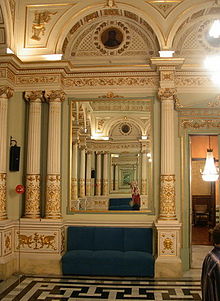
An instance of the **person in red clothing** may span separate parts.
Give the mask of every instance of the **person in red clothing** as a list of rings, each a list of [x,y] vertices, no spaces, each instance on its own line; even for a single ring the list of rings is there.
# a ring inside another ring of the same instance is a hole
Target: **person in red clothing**
[[[138,185],[136,181],[133,181],[131,184],[132,200],[132,209],[135,210],[140,210],[140,193]]]

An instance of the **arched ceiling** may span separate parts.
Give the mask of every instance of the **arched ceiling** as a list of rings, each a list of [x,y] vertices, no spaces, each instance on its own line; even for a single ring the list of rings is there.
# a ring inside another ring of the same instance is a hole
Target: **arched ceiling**
[[[138,63],[147,63],[151,57],[158,57],[158,50],[175,50],[175,56],[184,57],[186,63],[198,63],[207,53],[216,53],[219,49],[220,41],[214,42],[207,38],[207,33],[211,23],[220,13],[220,4],[212,0],[165,0],[161,1],[153,0],[128,0],[124,1],[116,0],[68,0],[64,1],[54,0],[6,0],[0,0],[1,9],[0,14],[0,50],[3,54],[9,46],[20,59],[25,61],[46,60],[57,54],[63,55],[63,59],[81,65],[111,64],[114,62],[119,64]],[[110,29],[117,31],[117,36],[121,44],[117,47],[105,47],[105,40]]]

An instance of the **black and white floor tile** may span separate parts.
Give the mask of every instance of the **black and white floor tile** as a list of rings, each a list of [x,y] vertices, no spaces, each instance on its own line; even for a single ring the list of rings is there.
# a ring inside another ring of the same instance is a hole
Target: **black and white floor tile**
[[[109,278],[75,277],[67,277],[63,278],[49,277],[21,276],[19,278],[14,280],[8,287],[0,290],[0,300],[7,301],[32,301],[36,300],[43,301],[53,301],[57,300],[68,301],[109,300],[152,300],[165,301],[169,300],[176,301],[185,300],[183,301],[196,300],[201,300],[200,280],[165,280],[147,279]]]

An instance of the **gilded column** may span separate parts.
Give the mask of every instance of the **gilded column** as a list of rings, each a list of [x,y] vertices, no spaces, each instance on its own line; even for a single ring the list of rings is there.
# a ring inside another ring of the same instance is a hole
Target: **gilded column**
[[[118,171],[119,173],[118,169],[118,165],[116,164],[115,164],[115,191],[118,191],[119,185],[119,176]]]
[[[48,146],[47,161],[46,198],[46,203],[45,218],[61,218],[61,185],[60,166],[61,144],[61,105],[65,98],[64,92],[60,90],[53,90],[45,93],[45,96],[49,104],[49,113],[48,136]]]
[[[142,165],[141,163],[142,168],[141,185],[141,193],[142,195],[146,195],[147,193],[147,161],[148,163],[147,158],[147,152],[148,151],[144,150],[142,152]]]
[[[86,196],[91,196],[91,157],[92,153],[91,151],[87,151],[87,157],[86,172]]]
[[[85,197],[85,146],[83,146],[81,147],[80,160],[80,176],[79,185],[80,183],[79,191],[80,197],[83,198]]]
[[[159,67],[160,79],[160,87],[158,93],[161,103],[161,164],[160,187],[160,209],[158,221],[155,224],[157,231],[157,244],[158,248],[157,253],[157,258],[155,262],[155,276],[159,278],[166,276],[177,278],[182,276],[182,261],[180,257],[181,244],[180,237],[181,223],[177,220],[176,211],[175,176],[175,145],[176,141],[174,127],[174,123],[175,119],[174,110],[176,89],[175,84],[175,74],[176,68],[180,66],[185,60],[181,58],[152,58],[151,62]]]
[[[7,126],[8,104],[8,99],[12,97],[13,93],[13,91],[10,87],[4,86],[0,86],[0,220],[8,219],[7,218],[7,206],[6,193],[7,173],[6,175],[7,169],[7,138],[8,140],[7,133]]]
[[[109,155],[108,152],[105,152],[104,155],[104,159],[103,174],[103,195],[105,196],[109,194],[109,184],[108,173],[109,169],[108,162]]]
[[[114,164],[111,164],[111,188],[110,188],[112,192],[114,189]]]
[[[42,91],[31,91],[25,93],[25,98],[28,103],[29,101],[29,115],[28,134],[27,157],[26,194],[25,192],[25,212],[24,214],[26,218],[36,218],[40,217],[40,157],[41,135],[41,103],[43,98]]]
[[[77,141],[74,141],[72,145],[72,171],[71,188],[71,200],[77,200],[78,198],[78,177],[77,173],[78,167],[78,145]]]
[[[175,173],[174,166],[175,162],[174,151],[174,97],[177,89],[169,88],[160,88],[158,93],[161,100],[161,169],[160,184],[161,182],[160,191],[160,214],[159,219],[164,220],[176,220],[175,195]]]
[[[101,195],[101,152],[97,152],[97,170],[96,185],[96,195],[99,196]]]

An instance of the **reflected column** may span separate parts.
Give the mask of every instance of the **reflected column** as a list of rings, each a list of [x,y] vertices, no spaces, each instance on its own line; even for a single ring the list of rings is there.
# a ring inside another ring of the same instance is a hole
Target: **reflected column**
[[[87,151],[87,158],[86,173],[86,196],[91,196],[91,156],[92,152],[91,151]]]
[[[28,103],[29,101],[29,115],[28,134],[27,157],[27,169],[26,182],[25,205],[25,211],[24,216],[27,218],[36,218],[40,217],[40,166],[41,132],[41,105],[43,97],[42,91],[31,91],[25,93],[25,98]]]
[[[6,197],[7,171],[7,159],[6,161],[7,155],[7,127],[8,105],[8,99],[12,97],[13,95],[13,91],[10,87],[4,86],[0,86],[0,220],[8,219],[7,218],[7,201]]]
[[[96,155],[97,153],[97,170],[96,185],[96,195],[99,196],[101,195],[101,152],[97,152]]]
[[[141,163],[142,168],[141,185],[141,193],[142,195],[146,195],[147,193],[147,152],[148,151],[144,150],[142,152],[142,165]]]
[[[53,90],[45,93],[45,96],[49,104],[49,113],[48,136],[48,143],[47,166],[47,177],[46,184],[47,182],[46,193],[46,207],[45,214],[46,218],[61,218],[61,178],[60,174],[61,136],[61,105],[64,100],[65,96],[65,92],[58,90]]]
[[[79,186],[80,184],[79,191],[80,197],[83,198],[85,197],[85,146],[81,146],[80,148],[81,150],[80,159],[81,157],[80,162],[80,175]]]
[[[112,192],[114,189],[114,164],[111,164],[111,185],[110,188]]]
[[[119,185],[119,177],[118,173],[119,173],[118,165],[116,163],[115,166],[115,191],[118,191]]]
[[[108,162],[109,154],[110,153],[106,152],[104,154],[104,159],[103,174],[103,195],[105,196],[109,194],[109,186],[108,171]]]
[[[77,141],[74,141],[72,145],[72,171],[71,188],[71,199],[75,201],[76,200],[78,199],[78,173],[77,175],[78,167],[78,145]]]

